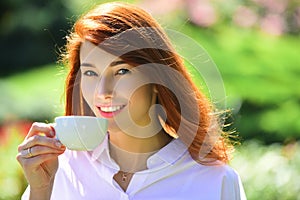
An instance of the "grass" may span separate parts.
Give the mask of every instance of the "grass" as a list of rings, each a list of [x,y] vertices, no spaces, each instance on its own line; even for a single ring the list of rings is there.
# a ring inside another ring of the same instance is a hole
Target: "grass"
[[[38,120],[45,119],[49,120],[49,118],[62,113],[63,111],[63,100],[64,84],[65,72],[55,65],[48,65],[46,66],[42,66],[37,69],[32,70],[25,73],[15,75],[7,78],[0,81],[0,87],[2,90],[2,96],[1,101],[2,105],[7,105],[0,109],[0,121],[2,121],[6,118],[16,118]]]

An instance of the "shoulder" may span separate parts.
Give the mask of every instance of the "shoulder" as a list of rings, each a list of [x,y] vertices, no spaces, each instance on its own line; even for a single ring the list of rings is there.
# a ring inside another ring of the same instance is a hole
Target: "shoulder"
[[[206,183],[207,184],[214,187],[213,191],[210,192],[215,192],[219,195],[221,199],[227,200],[238,200],[242,199],[242,200],[246,199],[246,198],[242,182],[238,173],[235,169],[230,166],[226,164],[224,164],[209,166],[198,164],[198,168],[199,172],[194,174],[198,174],[196,182],[199,182],[199,179],[205,177]],[[201,173],[201,171],[205,172],[206,173]],[[206,175],[201,175],[201,174],[205,174]]]
[[[174,180],[178,180],[185,183],[181,189],[183,194],[190,194],[189,197],[191,199],[196,199],[197,195],[201,192],[203,199],[209,199],[236,200],[245,199],[245,196],[243,188],[238,172],[229,165],[216,162],[217,163],[211,163],[211,165],[206,165],[200,164],[195,161],[186,153],[184,157],[177,163],[181,162],[176,166],[172,166],[177,168],[173,170],[178,173],[171,174],[174,176],[169,176],[172,181],[170,182],[177,182]]]
[[[227,200],[238,199],[245,200],[246,198],[242,182],[239,175],[237,171],[228,165],[224,165],[226,164],[219,166],[218,167],[220,172],[219,177],[220,175],[221,191],[220,190],[222,199]]]
[[[223,164],[214,166],[215,167],[217,171],[219,171],[221,177],[222,175],[223,179],[228,179],[229,181],[233,181],[238,180],[239,176],[238,172],[233,168],[230,166],[226,164]]]
[[[226,164],[217,162],[216,163],[212,163],[208,165],[206,165],[200,164],[193,160],[189,162],[191,162],[193,167],[191,168],[193,172],[193,174],[197,174],[200,176],[204,176],[208,178],[209,179],[213,179],[223,182],[223,180],[226,180],[226,182],[233,182],[238,181],[239,177],[239,175],[237,171],[230,166]]]
[[[162,159],[171,163],[172,169],[180,174],[184,174],[184,176],[190,174],[189,178],[201,181],[205,180],[209,180],[209,182],[214,181],[214,180],[220,182],[224,179],[231,181],[237,180],[239,177],[237,172],[233,168],[226,164],[220,161],[214,161],[210,162],[206,165],[200,163],[194,160],[191,156],[189,152],[186,147],[181,140],[175,140],[165,148],[164,147],[164,151],[159,152]]]

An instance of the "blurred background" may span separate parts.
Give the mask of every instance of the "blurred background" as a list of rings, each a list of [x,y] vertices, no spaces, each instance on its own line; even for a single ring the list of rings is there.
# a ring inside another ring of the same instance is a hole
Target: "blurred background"
[[[227,107],[233,111],[228,121],[232,124],[230,130],[234,129],[239,136],[241,145],[237,146],[231,165],[240,173],[248,199],[252,200],[261,199],[300,200],[300,149],[299,145],[300,133],[300,27],[300,0],[127,0],[126,2],[135,3],[148,11],[166,28],[176,30],[192,38],[206,50],[216,64],[225,84],[227,99]],[[26,1],[14,0],[5,0],[0,2],[0,57],[1,61],[0,72],[0,200],[12,200],[19,199],[27,184],[15,157],[17,153],[17,145],[22,141],[33,121],[52,122],[54,117],[63,114],[63,103],[64,81],[66,70],[59,60],[59,55],[65,43],[65,37],[74,22],[82,13],[98,3],[109,2],[98,0],[56,0],[48,1],[30,0]]]

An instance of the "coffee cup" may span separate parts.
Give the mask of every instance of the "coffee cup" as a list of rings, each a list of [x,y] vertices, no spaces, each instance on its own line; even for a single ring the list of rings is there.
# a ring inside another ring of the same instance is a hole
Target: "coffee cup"
[[[86,151],[90,151],[95,149],[98,145],[102,143],[106,136],[108,123],[107,119],[103,118],[96,117],[90,116],[60,116],[55,118],[54,128],[55,130],[57,139],[69,149],[71,150]]]

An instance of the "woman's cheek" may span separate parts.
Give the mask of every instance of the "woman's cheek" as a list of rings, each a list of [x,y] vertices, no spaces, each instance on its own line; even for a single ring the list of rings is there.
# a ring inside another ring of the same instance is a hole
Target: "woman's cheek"
[[[96,83],[94,83],[91,81],[85,81],[83,80],[81,84],[81,86],[82,94],[84,98],[89,105],[91,107],[93,103],[93,100],[95,95]]]
[[[121,96],[122,96],[128,99],[129,100],[136,91],[137,90],[145,84],[141,78],[136,75],[135,76],[125,77],[123,77],[117,81],[114,88],[114,92]]]

